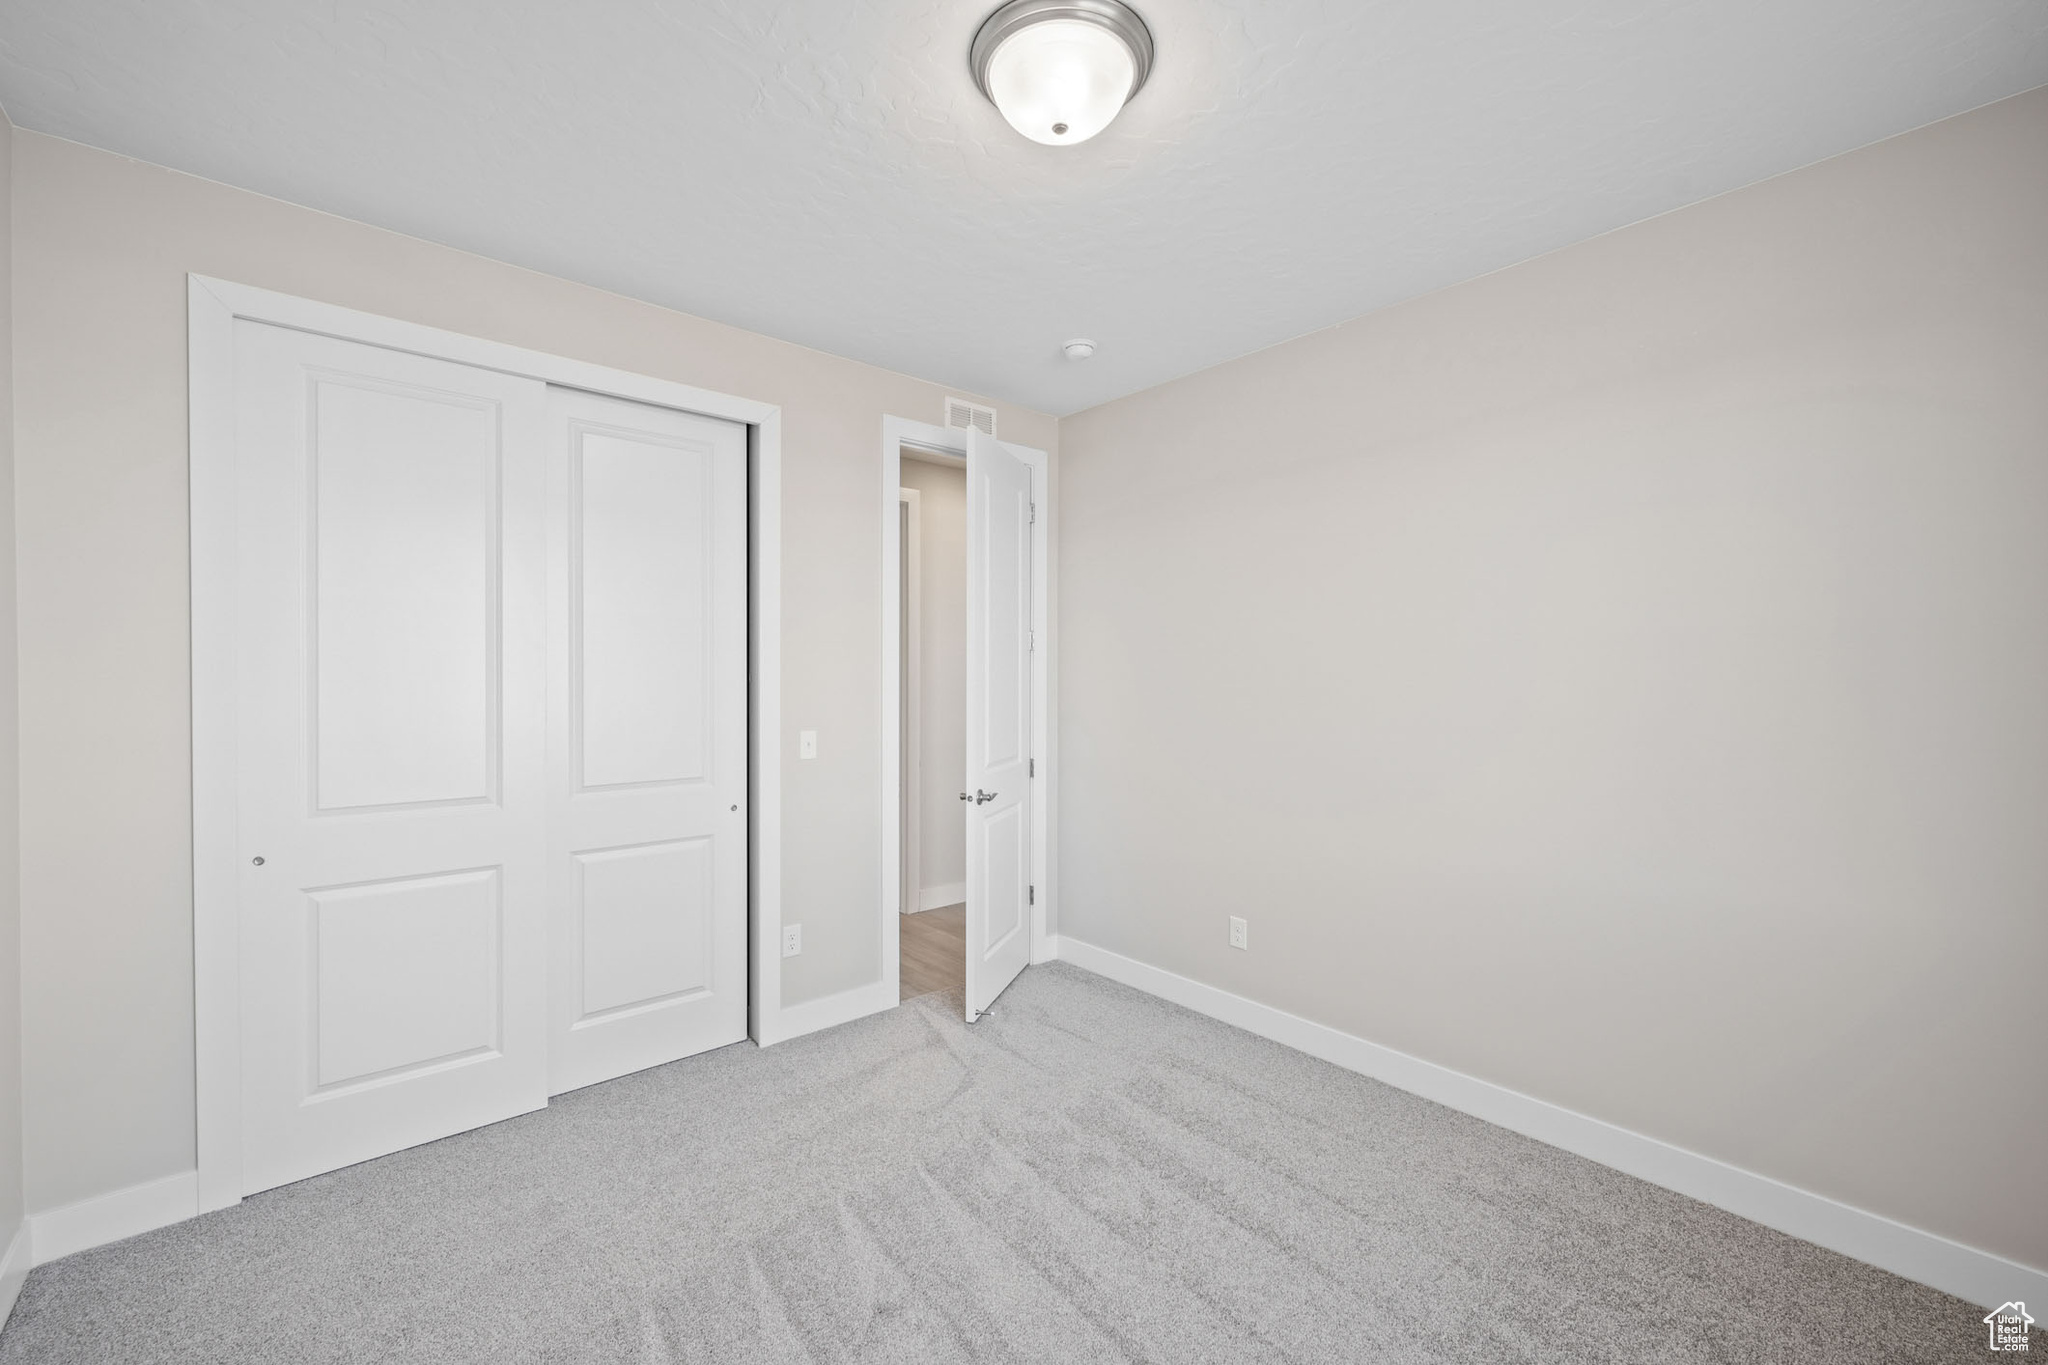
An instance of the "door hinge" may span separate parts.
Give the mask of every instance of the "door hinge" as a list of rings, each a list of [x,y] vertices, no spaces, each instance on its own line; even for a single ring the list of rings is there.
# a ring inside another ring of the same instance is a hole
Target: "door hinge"
[[[1030,510],[1029,519],[1029,524],[1035,524],[1036,518],[1036,507],[1035,500],[1029,503]]]
[[[1029,895],[1028,904],[1035,905],[1035,885],[1028,887]]]
[[[1035,629],[1027,630],[1027,652],[1031,652],[1035,651]]]
[[[1027,759],[1028,765],[1027,777],[1035,777],[1035,757]]]

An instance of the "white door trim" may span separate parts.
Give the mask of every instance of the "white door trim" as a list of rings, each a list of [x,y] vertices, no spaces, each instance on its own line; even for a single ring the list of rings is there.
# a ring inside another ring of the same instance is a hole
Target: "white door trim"
[[[227,1207],[241,1198],[242,1155],[236,770],[237,698],[234,324],[238,318],[351,340],[742,423],[749,427],[750,719],[750,1032],[759,1042],[785,1035],[779,990],[780,884],[780,568],[781,556],[780,407],[217,279],[190,274],[188,292],[193,767],[194,957],[198,1212]]]
[[[908,676],[903,679],[903,705],[900,712],[907,730],[900,747],[906,771],[903,775],[903,816],[909,827],[903,831],[901,865],[908,870],[905,884],[900,889],[899,909],[915,912],[924,909],[922,874],[922,659],[921,648],[922,564],[921,491],[914,488],[899,488],[899,500],[906,513],[902,529],[909,541],[903,548],[904,583],[901,596],[908,619],[902,625],[903,646],[898,656],[909,660]]]
[[[126,1187],[28,1216],[25,1222],[27,1260],[37,1267],[73,1253],[121,1240],[195,1217],[198,1212],[198,1177],[191,1171]]]
[[[883,538],[882,567],[882,881],[884,986],[891,1003],[900,993],[900,785],[902,781],[899,721],[902,681],[899,668],[901,566],[897,507],[901,482],[901,452],[904,445],[966,463],[965,435],[961,431],[898,417],[883,417],[880,459]],[[1056,714],[1050,700],[1048,661],[1052,645],[1049,627],[1050,459],[1045,451],[1004,442],[1005,447],[1031,467],[1036,515],[1032,528],[1033,579],[1032,726],[1036,772],[1031,794],[1032,882],[1037,894],[1031,910],[1031,963],[1050,961],[1055,954],[1048,931],[1053,901],[1049,872],[1052,842],[1049,801],[1053,773],[1050,737]]]

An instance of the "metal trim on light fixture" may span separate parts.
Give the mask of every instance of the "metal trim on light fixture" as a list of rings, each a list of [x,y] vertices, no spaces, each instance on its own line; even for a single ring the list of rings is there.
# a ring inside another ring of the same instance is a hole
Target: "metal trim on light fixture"
[[[1003,42],[1025,28],[1049,20],[1081,21],[1106,30],[1117,36],[1130,51],[1135,72],[1126,103],[1145,85],[1154,59],[1153,39],[1141,16],[1120,0],[1010,0],[987,18],[976,33],[970,49],[970,64],[974,80],[984,96],[995,102],[986,77],[992,58]]]

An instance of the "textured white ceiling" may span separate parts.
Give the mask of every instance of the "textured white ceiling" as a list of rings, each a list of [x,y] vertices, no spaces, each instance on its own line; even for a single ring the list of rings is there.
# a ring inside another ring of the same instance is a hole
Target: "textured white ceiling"
[[[1105,135],[1079,148],[1044,148],[1013,134],[972,86],[964,54],[990,0],[8,0],[0,9],[0,99],[18,124],[1051,412],[1067,412],[2047,82],[2048,2],[2020,0],[1137,0],[1159,44],[1154,79]],[[1081,334],[1101,344],[1093,361],[1067,363],[1059,344]]]

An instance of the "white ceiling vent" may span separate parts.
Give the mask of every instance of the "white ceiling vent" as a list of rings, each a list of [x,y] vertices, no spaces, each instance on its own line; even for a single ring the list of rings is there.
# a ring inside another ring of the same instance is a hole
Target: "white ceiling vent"
[[[976,429],[992,437],[996,435],[996,414],[993,409],[977,405],[955,397],[948,396],[945,401],[945,414],[944,425],[949,428]]]

